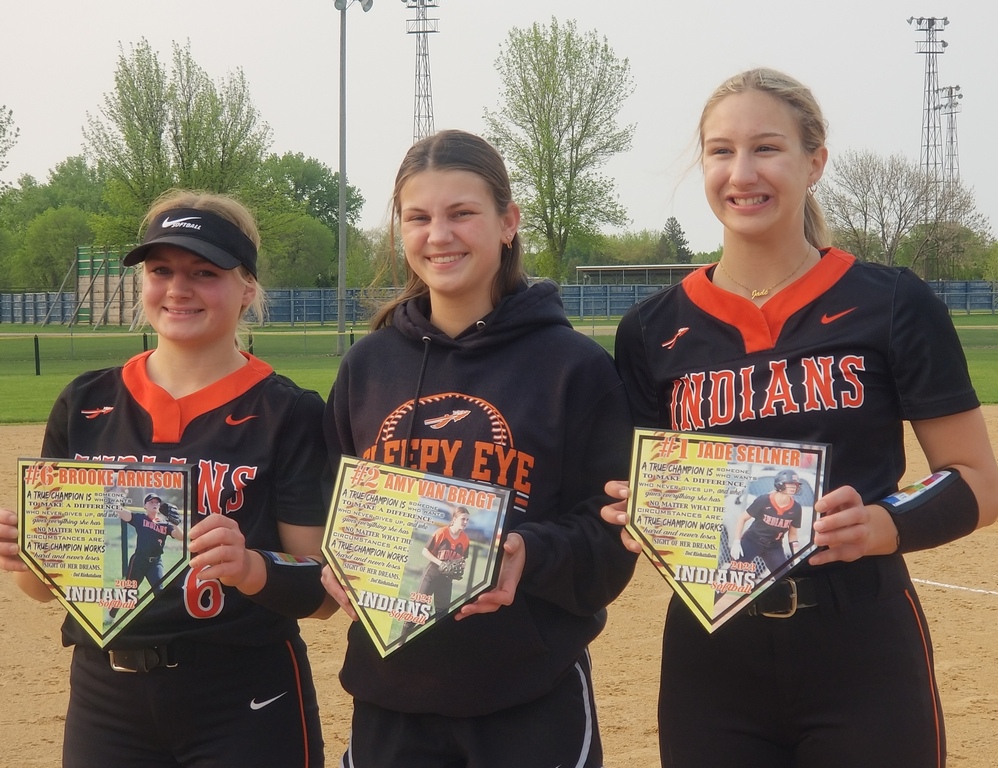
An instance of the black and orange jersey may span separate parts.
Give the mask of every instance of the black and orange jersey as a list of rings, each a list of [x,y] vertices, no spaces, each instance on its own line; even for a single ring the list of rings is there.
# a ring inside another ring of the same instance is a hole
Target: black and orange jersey
[[[127,522],[135,530],[136,540],[134,557],[147,558],[160,557],[163,553],[166,540],[171,534],[175,526],[165,521],[161,521],[144,513],[134,513]]]
[[[449,526],[445,526],[434,532],[426,546],[427,550],[437,558],[444,561],[468,556],[470,548],[470,539],[463,530],[454,535]]]
[[[779,502],[774,492],[757,497],[749,506],[746,512],[753,520],[753,524],[744,531],[743,540],[751,540],[764,547],[780,543],[791,528],[800,528],[802,519],[802,507],[797,501],[791,498],[783,506]]]
[[[236,519],[250,549],[282,550],[277,523],[319,527],[325,522],[328,468],[321,428],[323,401],[316,393],[303,390],[255,357],[246,354],[247,365],[196,393],[176,400],[148,379],[145,352],[119,367],[85,373],[66,386],[50,413],[42,450],[43,457],[136,462],[190,463],[196,467],[197,483],[195,525],[201,515],[224,514]],[[113,641],[112,647],[144,647],[162,644],[180,636],[217,643],[255,645],[291,637],[298,633],[297,623],[253,603],[236,590],[212,580],[198,581],[189,569],[175,579],[154,602]],[[76,621],[69,616],[63,626],[65,643],[91,642]]]
[[[819,264],[761,306],[715,287],[711,281],[712,264],[633,307],[619,324],[615,359],[627,388],[635,421],[641,426],[830,444],[828,489],[851,484],[868,503],[895,491],[905,468],[902,420],[932,419],[978,407],[961,347],[944,303],[912,271],[861,262],[848,253],[826,248]]]

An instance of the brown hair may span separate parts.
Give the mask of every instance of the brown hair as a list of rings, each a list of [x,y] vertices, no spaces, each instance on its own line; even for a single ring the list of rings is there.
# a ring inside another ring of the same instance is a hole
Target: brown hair
[[[729,78],[719,85],[705,103],[698,126],[699,146],[699,159],[702,164],[703,150],[703,128],[710,111],[722,100],[730,95],[756,91],[772,96],[787,105],[797,122],[802,147],[807,154],[812,154],[825,145],[827,126],[820,107],[809,88],[790,76],[773,69],[758,68],[739,73]],[[826,248],[830,243],[830,237],[823,213],[813,194],[809,192],[806,196],[804,214],[804,234],[807,241],[817,248]]]
[[[393,257],[401,215],[401,193],[406,183],[414,176],[426,170],[461,170],[476,174],[486,182],[492,194],[499,215],[505,214],[512,201],[511,185],[503,159],[495,148],[479,136],[459,130],[443,130],[416,142],[408,151],[399,168],[393,189],[389,230],[389,243]],[[526,279],[522,263],[522,248],[519,234],[515,234],[510,244],[502,243],[500,266],[492,285],[492,302],[494,306]],[[371,325],[374,330],[389,325],[395,308],[411,299],[429,294],[428,287],[405,262],[406,283],[401,293],[381,307],[374,315]]]

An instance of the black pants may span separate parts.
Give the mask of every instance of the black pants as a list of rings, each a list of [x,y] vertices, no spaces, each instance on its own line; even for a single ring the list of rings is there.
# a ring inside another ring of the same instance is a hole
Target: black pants
[[[587,652],[562,678],[552,691],[537,700],[486,715],[467,718],[397,712],[356,700],[349,747],[341,762],[341,768],[515,768],[601,768],[602,752],[593,698],[589,656]]]
[[[71,672],[71,686],[63,752],[63,768],[96,768],[102,766],[141,766],[145,768],[273,768],[322,768],[323,744],[314,686],[303,640],[296,639],[260,647],[216,646],[201,644],[185,646],[175,667],[133,673],[112,671],[106,652],[78,646],[74,651]]]
[[[659,708],[661,763],[667,768],[864,768],[938,768],[945,764],[945,739],[927,625],[901,557],[866,558],[838,569],[817,569],[818,606],[802,609],[789,619],[742,615],[733,619],[709,635],[678,599],[672,599],[666,620]]]

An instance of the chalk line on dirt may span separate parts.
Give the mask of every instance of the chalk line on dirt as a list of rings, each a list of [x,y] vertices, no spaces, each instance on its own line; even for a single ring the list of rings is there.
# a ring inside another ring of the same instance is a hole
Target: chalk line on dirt
[[[998,595],[998,591],[966,587],[922,579],[912,578],[912,582],[933,586],[950,589],[966,591],[983,594]]]

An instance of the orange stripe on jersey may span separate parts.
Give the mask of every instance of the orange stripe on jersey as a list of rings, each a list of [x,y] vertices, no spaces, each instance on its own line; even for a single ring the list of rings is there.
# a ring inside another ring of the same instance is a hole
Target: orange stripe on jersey
[[[703,311],[738,329],[742,336],[746,354],[774,348],[786,319],[818,298],[840,279],[855,261],[854,256],[834,248],[826,250],[820,262],[802,277],[777,293],[760,308],[747,298],[716,288],[707,274],[713,267],[705,267],[690,274],[682,282],[683,289],[694,304]]]
[[[197,417],[233,401],[272,373],[272,367],[254,356],[240,352],[247,360],[247,364],[231,374],[196,392],[176,400],[165,390],[149,379],[146,366],[151,350],[131,358],[123,367],[122,375],[125,386],[138,403],[150,416],[153,426],[152,443],[175,443],[179,442],[188,424]]]

